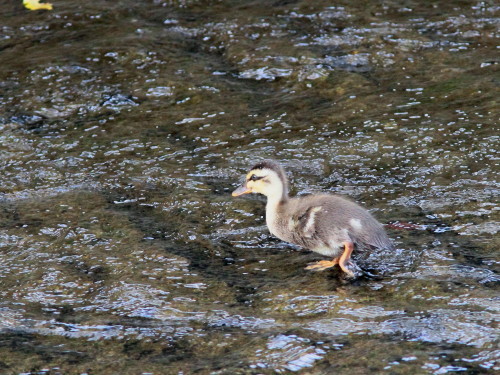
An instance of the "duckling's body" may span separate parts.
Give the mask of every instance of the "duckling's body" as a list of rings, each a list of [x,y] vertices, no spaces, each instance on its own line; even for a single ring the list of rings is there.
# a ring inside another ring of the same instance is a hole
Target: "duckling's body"
[[[361,245],[369,245],[375,247],[386,247],[388,239],[382,226],[371,216],[369,212],[353,202],[336,195],[321,194],[289,199],[287,203],[266,207],[266,222],[270,232],[282,240],[293,243],[327,256],[335,256],[342,252],[343,244],[348,241]]]
[[[368,211],[357,204],[340,196],[328,194],[321,194],[289,198],[288,193],[288,182],[282,167],[276,161],[266,160],[254,166],[247,175],[246,183],[233,192],[233,196],[254,192],[263,194],[267,196],[266,214],[266,223],[271,233],[282,240],[304,247],[323,255],[333,257],[333,261],[321,261],[311,265],[306,269],[323,270],[338,264],[348,275],[353,276],[352,272],[346,266],[355,247],[360,248],[392,248],[392,244],[383,227]]]

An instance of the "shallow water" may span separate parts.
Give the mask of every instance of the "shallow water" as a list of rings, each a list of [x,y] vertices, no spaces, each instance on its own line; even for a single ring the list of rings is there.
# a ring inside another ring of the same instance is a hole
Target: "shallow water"
[[[498,6],[492,1],[419,2],[415,1],[362,2],[292,1],[54,1],[54,11],[29,12],[17,1],[9,0],[2,10],[0,40],[0,374],[173,374],[376,373],[399,374],[493,373],[500,370],[498,344],[498,127]],[[237,200],[229,196],[252,162],[271,157],[281,161],[289,173],[294,194],[328,191],[346,195],[370,208],[382,223],[413,223],[410,229],[388,229],[397,251],[356,254],[357,262],[368,274],[354,281],[344,280],[338,269],[315,274],[304,270],[306,264],[322,257],[271,238],[264,224],[264,199],[254,196]]]

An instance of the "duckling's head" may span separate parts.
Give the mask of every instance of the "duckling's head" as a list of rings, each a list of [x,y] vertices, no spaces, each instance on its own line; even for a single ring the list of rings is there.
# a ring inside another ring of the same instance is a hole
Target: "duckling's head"
[[[288,185],[286,175],[282,167],[278,162],[271,160],[265,160],[253,166],[246,176],[246,180],[245,183],[234,191],[233,191],[232,196],[237,196],[250,193],[259,193],[267,196],[269,200],[286,200],[288,196]]]

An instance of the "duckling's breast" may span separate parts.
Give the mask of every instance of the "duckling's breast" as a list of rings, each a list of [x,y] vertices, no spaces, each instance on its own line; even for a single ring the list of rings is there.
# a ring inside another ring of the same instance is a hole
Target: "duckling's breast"
[[[281,233],[279,219],[276,207],[273,207],[268,204],[266,207],[266,224],[268,228],[271,233],[272,234],[281,239],[283,239]]]
[[[342,253],[342,247],[341,243],[340,246],[336,246],[332,247],[324,245],[320,246],[322,245],[312,248],[308,248],[308,249],[325,256],[336,257],[341,255]]]

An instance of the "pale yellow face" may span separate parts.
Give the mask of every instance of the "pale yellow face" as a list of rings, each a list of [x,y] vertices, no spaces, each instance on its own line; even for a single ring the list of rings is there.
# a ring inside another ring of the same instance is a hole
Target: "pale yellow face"
[[[259,193],[264,194],[266,187],[270,182],[266,170],[253,170],[249,172],[246,176],[246,187],[253,193]]]
[[[237,196],[250,193],[259,193],[268,196],[272,196],[276,194],[280,195],[282,194],[283,186],[281,181],[277,174],[271,169],[264,168],[260,169],[251,170],[246,176],[246,182],[232,193],[233,196]]]

